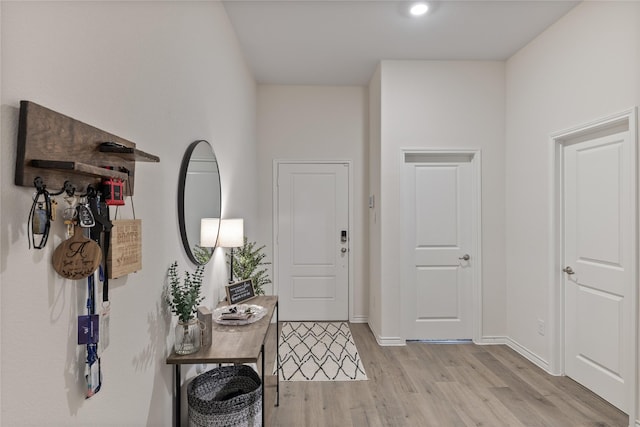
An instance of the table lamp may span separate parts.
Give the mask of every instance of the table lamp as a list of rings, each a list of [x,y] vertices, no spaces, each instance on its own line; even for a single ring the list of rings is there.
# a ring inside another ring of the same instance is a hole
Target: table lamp
[[[233,249],[244,245],[244,234],[243,219],[222,219],[220,223],[220,228],[218,237],[217,246],[225,248],[231,248],[230,257],[230,274],[229,283],[233,283]]]

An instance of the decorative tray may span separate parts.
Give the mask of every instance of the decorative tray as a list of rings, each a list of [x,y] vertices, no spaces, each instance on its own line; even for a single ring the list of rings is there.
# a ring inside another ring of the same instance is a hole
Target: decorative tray
[[[246,304],[237,304],[235,305],[230,305],[217,308],[213,311],[212,316],[214,321],[219,324],[226,325],[244,325],[253,323],[265,316],[268,310],[264,307],[258,305]]]

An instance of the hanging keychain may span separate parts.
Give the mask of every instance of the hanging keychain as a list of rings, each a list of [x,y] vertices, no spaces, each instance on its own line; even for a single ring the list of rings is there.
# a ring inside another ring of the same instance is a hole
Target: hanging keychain
[[[77,207],[78,215],[78,221],[80,226],[84,228],[91,228],[95,226],[95,219],[93,214],[90,208],[88,203],[83,204],[79,204]]]
[[[31,231],[33,235],[43,235],[46,233],[48,220],[49,220],[49,215],[45,207],[45,203],[37,201],[38,194],[34,195],[35,208],[33,211],[31,226]]]
[[[52,217],[52,208],[50,195],[44,183],[40,177],[34,178],[34,184],[36,191],[33,198],[33,202],[29,213],[27,234],[29,243],[29,248],[42,249],[46,246],[50,229],[50,224]],[[36,236],[41,236],[40,241],[36,243]]]
[[[66,208],[63,211],[64,224],[65,224],[67,228],[66,233],[66,238],[68,239],[72,237],[74,233],[74,226],[78,224],[76,220],[77,216],[77,211],[76,207],[77,203],[77,197],[73,196],[68,196],[63,198],[66,204]]]
[[[57,202],[55,199],[51,199],[50,203],[51,203],[50,221],[55,221],[57,216]]]

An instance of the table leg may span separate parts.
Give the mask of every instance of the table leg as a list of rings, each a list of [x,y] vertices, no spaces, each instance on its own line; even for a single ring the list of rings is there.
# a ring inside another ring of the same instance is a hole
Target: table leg
[[[174,427],[180,427],[181,417],[181,365],[176,363],[174,371],[175,390],[174,403]]]
[[[276,374],[276,407],[279,406],[280,380],[279,382],[280,368],[281,370],[279,355],[279,308],[277,300],[275,305],[276,315],[276,328],[275,326],[276,332],[276,369],[277,367]]]
[[[264,427],[265,425],[265,402],[266,398],[265,393],[265,377],[266,379],[265,372],[265,351],[264,342],[261,346],[261,362],[262,384],[261,383],[262,390],[262,424],[260,424]]]

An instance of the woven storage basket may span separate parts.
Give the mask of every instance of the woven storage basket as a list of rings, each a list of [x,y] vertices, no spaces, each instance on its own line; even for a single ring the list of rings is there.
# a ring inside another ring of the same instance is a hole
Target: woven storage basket
[[[254,427],[262,425],[262,395],[261,380],[257,373],[250,367],[245,365],[234,365],[215,368],[196,377],[188,386],[188,414],[190,427],[240,427]]]

